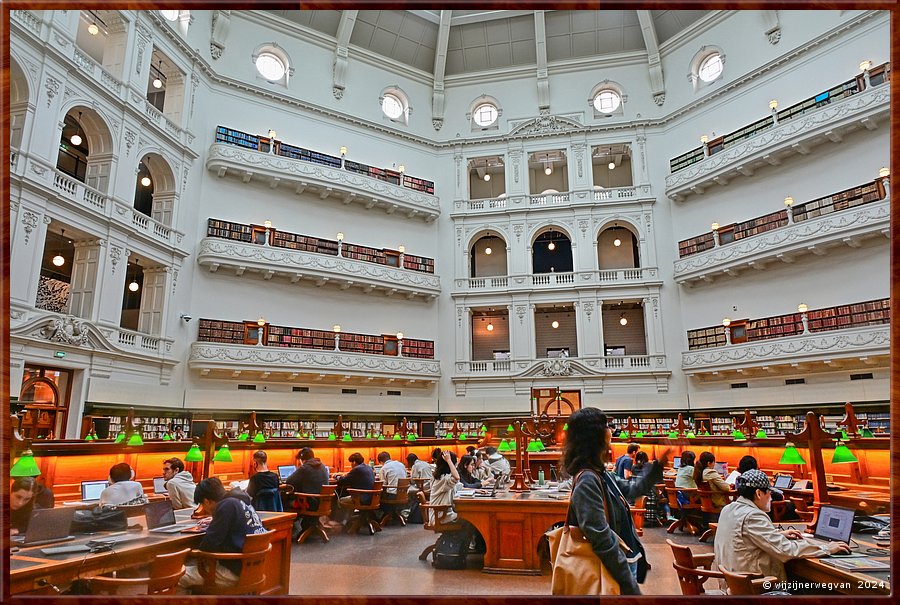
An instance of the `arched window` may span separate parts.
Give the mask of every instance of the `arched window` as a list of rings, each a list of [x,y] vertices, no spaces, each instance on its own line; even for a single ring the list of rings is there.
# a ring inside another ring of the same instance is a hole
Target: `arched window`
[[[394,86],[388,88],[383,91],[379,99],[382,112],[387,119],[401,124],[408,125],[408,120],[411,110],[407,95],[398,87]]]
[[[595,85],[591,92],[587,103],[592,107],[595,119],[610,117],[614,115],[623,115],[624,111],[624,105],[627,101],[627,97],[622,88],[618,83],[606,80]]]
[[[289,58],[285,52],[275,43],[270,43],[258,47],[252,56],[252,60],[258,74],[262,78],[271,83],[287,86],[289,77],[293,72]]]
[[[695,92],[703,87],[710,85],[720,79],[724,71],[725,59],[725,55],[721,48],[713,46],[703,46],[695,55],[691,63],[691,70],[689,78],[693,85]]]

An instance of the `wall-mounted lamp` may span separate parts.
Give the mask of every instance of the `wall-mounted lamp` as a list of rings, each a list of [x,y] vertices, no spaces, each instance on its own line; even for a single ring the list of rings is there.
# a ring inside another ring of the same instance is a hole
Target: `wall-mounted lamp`
[[[398,250],[401,254],[405,253],[405,246],[401,244],[401,245],[398,246]]]
[[[866,72],[871,68],[872,64],[873,63],[869,60],[863,60],[859,65],[859,69],[864,72]]]
[[[346,156],[348,152],[348,148],[345,146],[341,146],[339,150],[339,152],[342,157]]]
[[[551,326],[552,328],[557,329],[559,326],[559,322],[556,320],[555,320],[551,322]]]
[[[405,172],[405,167],[402,163],[400,166],[399,164],[398,171],[401,175],[402,174]]]
[[[257,325],[261,327],[265,326],[266,322],[266,321],[263,317],[259,317],[257,321]]]
[[[80,146],[83,140],[79,133],[81,129],[81,125],[80,123],[82,114],[83,113],[79,111],[77,123],[77,128],[75,132],[70,139],[71,143],[75,146]]]
[[[626,317],[624,312],[620,315],[619,323],[623,326],[627,325],[628,321]]]
[[[726,344],[731,345],[731,334],[730,327],[731,321],[728,317],[722,319],[722,324],[725,329]]]
[[[879,177],[883,178],[887,178],[890,174],[890,170],[886,167],[881,167],[879,171]]]
[[[797,308],[798,312],[802,314],[804,314],[808,312],[808,307],[805,303],[800,303]]]
[[[777,100],[774,99],[769,102],[769,108],[774,111],[775,110],[777,109],[778,105],[778,104]]]
[[[334,333],[340,333],[341,331],[341,326],[337,324],[335,324],[332,329]]]
[[[276,131],[273,129],[269,129],[268,132],[268,137],[271,139],[275,139],[277,135]]]
[[[726,328],[730,326],[731,322],[730,318],[726,318],[728,317],[724,318],[723,317],[722,324]]]
[[[702,135],[699,140],[700,140],[701,144],[706,145],[708,141],[708,136],[706,135]]]
[[[332,327],[334,334],[334,343],[335,341],[334,350],[339,352],[339,344],[340,338],[341,326],[337,324]]]
[[[717,230],[721,227],[720,226],[717,222],[713,222],[711,225],[711,230],[714,231],[719,231]]]
[[[336,237],[337,241],[341,242],[344,240],[344,236],[343,232],[338,232],[336,235]]]
[[[788,196],[784,198],[784,203],[787,208],[791,208],[792,205],[794,201],[792,197]]]
[[[804,303],[800,303],[797,308],[798,311],[801,315],[801,321],[803,330],[803,334],[809,334],[808,316],[807,314],[808,310],[808,306]]]
[[[267,229],[271,229],[272,225],[272,223],[270,220],[266,220],[265,222],[264,220],[264,227]]]
[[[398,332],[396,335],[396,336],[398,340],[402,340],[404,337],[404,336],[403,332]]]

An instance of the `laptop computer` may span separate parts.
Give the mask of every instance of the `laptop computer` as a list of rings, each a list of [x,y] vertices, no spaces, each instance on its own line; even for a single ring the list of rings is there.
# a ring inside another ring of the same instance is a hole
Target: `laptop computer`
[[[103,490],[107,488],[109,484],[107,480],[94,480],[92,481],[83,481],[81,484],[81,495],[82,499],[79,501],[68,501],[64,502],[65,505],[76,506],[92,505],[97,504],[100,499]]]
[[[824,548],[831,542],[838,542],[849,543],[851,534],[855,510],[853,509],[829,505],[822,505],[819,510],[818,518],[813,537],[807,540]]]
[[[681,466],[681,457],[674,457],[673,460],[673,469],[679,469]]]
[[[278,474],[281,482],[285,482],[287,478],[297,470],[295,465],[278,465]]]
[[[154,494],[169,494],[165,485],[166,482],[164,477],[153,477]]]
[[[148,503],[144,508],[147,523],[148,531],[154,533],[175,533],[192,526],[196,525],[196,521],[190,520],[186,522],[177,523],[173,506],[171,500],[163,500],[161,501]]]
[[[787,475],[778,475],[775,479],[773,486],[779,489],[790,489],[793,484],[793,480],[791,476]]]
[[[715,462],[714,467],[715,471],[723,477],[724,477],[728,474],[727,467],[727,462]]]
[[[17,535],[10,538],[14,544],[26,547],[65,541],[73,540],[74,536],[70,535],[71,527],[74,516],[75,510],[71,508],[53,508],[51,509],[37,509],[33,510],[27,530],[24,535]]]

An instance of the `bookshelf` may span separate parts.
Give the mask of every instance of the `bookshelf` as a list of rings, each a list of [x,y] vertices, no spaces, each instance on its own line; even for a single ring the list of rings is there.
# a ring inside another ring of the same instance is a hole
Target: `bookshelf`
[[[788,225],[787,209],[745,221],[734,224],[734,240],[737,240],[756,235]]]
[[[715,245],[713,233],[709,232],[686,240],[679,241],[679,257],[683,257],[698,253],[713,248]]]
[[[724,326],[721,325],[691,330],[687,331],[689,350],[699,349],[722,346],[726,345],[726,339]]]
[[[860,74],[851,79],[777,112],[778,123],[798,118],[809,112],[836,101],[866,90],[864,75]],[[775,126],[774,118],[770,115],[706,143],[710,156]],[[703,146],[693,149],[670,160],[670,172],[674,173],[704,159]],[[871,86],[876,86],[888,80],[890,75],[890,64],[886,63],[869,70],[869,79]]]
[[[797,335],[802,333],[803,329],[801,317],[799,313],[776,316],[760,319],[747,320],[747,340],[751,341]]]
[[[216,131],[216,143],[223,143],[238,146],[256,151],[260,151],[260,137],[221,126],[217,126]]]
[[[857,186],[792,207],[793,220],[797,222],[882,200],[886,197],[886,190],[883,183],[883,179],[879,177],[872,182]]]
[[[402,352],[403,357],[434,359],[434,341],[404,338]]]
[[[404,254],[403,268],[428,273],[434,273],[434,260],[430,258],[408,254]]]
[[[267,342],[265,343],[269,346],[292,347],[302,348],[332,350],[334,349],[334,333],[330,331],[269,325]]]
[[[210,218],[208,222],[207,236],[247,242],[252,241],[252,226]]]
[[[140,416],[136,414],[134,420],[135,425],[140,426],[142,439],[162,439],[165,432],[174,431],[176,427],[180,427],[186,436],[190,434],[190,417],[169,415],[165,416]],[[114,438],[125,429],[126,416],[114,415],[109,417],[109,438]]]
[[[826,331],[850,327],[859,327],[886,324],[890,322],[890,299],[881,299],[870,301],[808,311],[809,332],[815,332]]]
[[[198,340],[205,342],[214,342],[230,344],[243,344],[244,340],[244,323],[206,319],[199,319],[199,325]]]
[[[377,355],[384,355],[384,340],[382,336],[378,335],[371,335],[340,332],[340,349],[342,352],[363,353]]]

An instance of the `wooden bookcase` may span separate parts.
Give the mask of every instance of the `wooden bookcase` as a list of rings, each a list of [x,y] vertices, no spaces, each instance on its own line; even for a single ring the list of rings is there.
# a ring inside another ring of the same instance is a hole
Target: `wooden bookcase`
[[[273,346],[334,350],[334,333],[330,331],[288,327],[270,325],[267,336],[266,345]]]
[[[723,346],[727,343],[723,325],[709,327],[691,330],[687,331],[689,350],[699,349]]]
[[[715,244],[712,232],[708,232],[698,236],[685,240],[679,241],[679,257],[683,257],[691,255],[713,248]]]
[[[362,353],[379,355],[384,354],[384,340],[382,336],[378,335],[371,335],[340,332],[340,350],[343,352]]]
[[[404,338],[403,345],[403,351],[402,353],[404,357],[434,359],[434,343],[433,341]]]
[[[206,319],[199,319],[198,341],[207,342],[216,342],[230,344],[243,344],[245,331],[243,322],[235,322]]]
[[[243,321],[244,330],[243,339],[243,344],[250,345],[255,345],[259,343],[259,331],[262,330],[262,343],[266,343],[269,325],[266,324],[260,327],[256,321]]]
[[[751,341],[790,336],[801,334],[803,329],[800,313],[791,314],[776,316],[760,319],[748,320],[746,328],[747,334],[747,340]]]
[[[890,322],[890,299],[881,299],[865,302],[808,311],[809,332],[827,331],[844,328],[886,324]]]
[[[883,179],[879,178],[871,182],[850,188],[846,190],[803,203],[792,208],[794,221],[798,222],[819,216],[882,200],[886,195]]]
[[[208,221],[208,228],[207,235],[211,237],[216,237],[238,241],[248,242],[252,241],[252,226],[210,218]]]
[[[734,225],[734,240],[750,237],[781,227],[788,225],[787,209],[783,210],[745,221]]]

